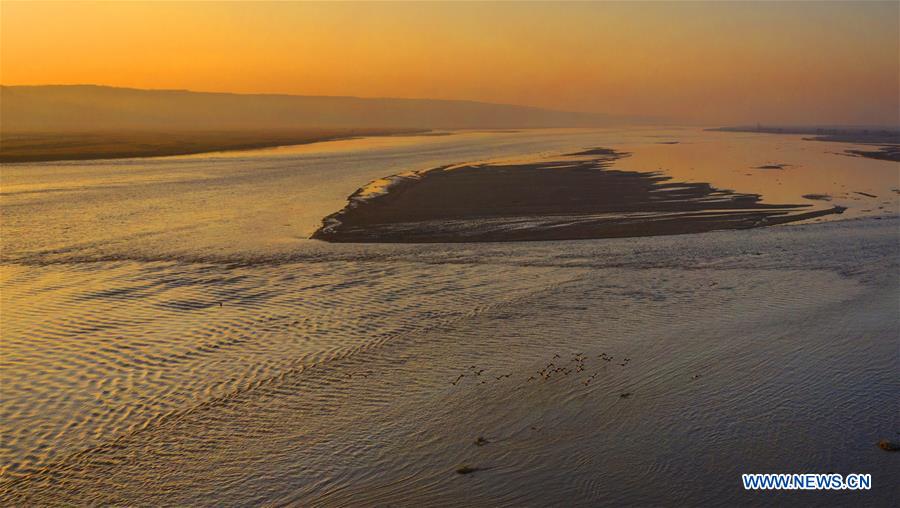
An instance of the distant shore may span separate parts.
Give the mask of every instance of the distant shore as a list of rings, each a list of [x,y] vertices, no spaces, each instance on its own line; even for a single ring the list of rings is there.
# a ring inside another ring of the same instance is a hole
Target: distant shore
[[[243,150],[302,144],[353,138],[363,136],[385,136],[407,134],[423,134],[430,131],[424,129],[298,129],[294,130],[196,131],[170,132],[149,131],[36,133],[0,133],[0,163],[8,163],[151,157],[195,154],[231,150]]]
[[[436,168],[428,171],[397,175],[374,182],[353,194],[344,209],[324,219],[323,225],[311,238],[333,242],[394,243],[532,241],[670,235],[725,229],[744,229],[804,220],[844,212],[842,207],[814,208],[807,204],[765,204],[757,194],[744,194],[715,188],[708,184],[675,182],[659,173],[644,173],[609,169],[610,164],[628,154],[604,148],[593,148],[544,160],[521,163],[495,163]]]
[[[789,127],[767,126],[757,125],[759,126],[741,126],[713,128],[709,131],[738,132],[746,132],[774,134],[813,135],[805,140],[835,142],[870,145],[878,146],[879,150],[863,150],[851,149],[845,150],[845,155],[900,162],[900,129],[896,128],[876,127],[867,128],[863,127]]]

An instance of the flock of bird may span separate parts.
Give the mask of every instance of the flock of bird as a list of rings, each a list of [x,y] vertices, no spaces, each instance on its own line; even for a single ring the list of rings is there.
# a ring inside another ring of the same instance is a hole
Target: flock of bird
[[[572,353],[572,357],[565,361],[559,353],[555,354],[549,363],[526,380],[526,382],[533,382],[542,380],[546,381],[552,378],[585,372],[588,358],[583,352]],[[458,375],[450,384],[455,386],[462,382],[466,377],[480,378],[485,371],[473,365],[468,367],[467,371]],[[502,379],[511,377],[513,373],[509,373],[496,376],[484,376],[477,384],[485,384],[488,377],[493,377],[498,381]],[[614,357],[602,351],[597,357],[599,361],[610,363],[614,361]],[[581,382],[587,387],[601,372],[596,371]],[[621,367],[626,367],[632,359],[626,357],[616,363]]]
[[[485,371],[485,369],[478,369],[476,365],[469,366],[469,372],[467,373],[460,374],[455,380],[451,382],[452,385],[456,385],[465,377],[471,375],[477,377],[481,376]],[[496,376],[492,376],[498,381],[502,379],[511,377],[513,373],[509,373]],[[479,384],[485,384],[487,381],[487,379],[482,379]]]
[[[571,374],[575,375],[586,371],[589,357],[582,352],[572,353],[571,358],[565,359],[558,353],[553,356],[550,362],[525,381],[527,382],[549,381],[555,377],[560,378]],[[461,383],[465,378],[470,377],[480,379],[479,384],[484,384],[491,377],[498,381],[502,379],[511,377],[512,373],[503,374],[498,376],[485,375],[486,370],[475,365],[470,365],[466,371],[458,375],[450,384],[455,386]],[[632,358],[624,357],[619,360],[602,351],[596,358],[601,365],[614,363],[620,367],[628,367]],[[475,467],[464,465],[456,469],[457,474],[464,475],[483,470],[489,468]],[[588,386],[603,371],[598,369],[588,376],[580,380],[584,386]],[[478,436],[474,441],[474,445],[480,447],[492,442],[482,436]],[[621,392],[618,397],[622,399],[628,399],[635,395],[631,392]],[[692,375],[691,380],[699,379],[701,374]],[[531,429],[536,431],[541,430],[533,425]]]

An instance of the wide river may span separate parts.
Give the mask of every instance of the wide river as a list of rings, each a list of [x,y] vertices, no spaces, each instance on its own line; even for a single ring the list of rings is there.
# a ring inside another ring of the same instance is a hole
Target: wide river
[[[879,439],[900,440],[900,272],[898,163],[846,156],[849,145],[784,136],[668,128],[457,132],[444,135],[368,138],[253,151],[156,158],[2,165],[0,197],[2,236],[0,351],[0,503],[7,505],[61,504],[190,505],[581,505],[890,504],[899,498],[900,456],[878,449]],[[761,194],[766,202],[848,207],[848,211],[809,223],[750,230],[649,238],[495,244],[380,245],[328,244],[306,238],[358,188],[387,175],[449,164],[557,153],[596,146],[631,152],[614,168],[664,172],[677,181],[708,182],[719,188]],[[746,493],[739,480],[744,472],[872,473],[873,490],[862,492]]]

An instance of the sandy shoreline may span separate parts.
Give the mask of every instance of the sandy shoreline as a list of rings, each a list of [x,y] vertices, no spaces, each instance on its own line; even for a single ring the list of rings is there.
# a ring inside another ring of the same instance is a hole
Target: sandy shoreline
[[[761,196],[719,189],[705,183],[672,182],[670,177],[654,172],[637,172],[608,169],[612,164],[629,155],[606,148],[592,148],[544,160],[520,163],[489,163],[437,168],[422,172],[398,175],[374,182],[353,194],[344,209],[324,219],[323,225],[311,238],[334,242],[372,242],[405,243],[557,240],[649,236],[693,233],[725,229],[743,229],[793,222],[843,212],[843,207],[815,208],[808,204],[769,204],[761,202]]]
[[[295,129],[289,130],[161,132],[153,131],[83,132],[48,133],[3,133],[0,154],[0,163],[42,162],[72,160],[91,160],[129,158],[139,158],[207,153],[229,150],[244,150],[348,139],[364,136],[388,136],[402,134],[424,134],[427,130],[417,129]]]

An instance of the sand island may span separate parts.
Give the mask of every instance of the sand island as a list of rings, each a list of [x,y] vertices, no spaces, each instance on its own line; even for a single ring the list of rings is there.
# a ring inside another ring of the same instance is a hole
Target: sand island
[[[376,242],[399,243],[528,241],[670,235],[729,229],[745,229],[805,220],[825,215],[843,213],[844,207],[815,208],[807,204],[772,204],[763,202],[761,196],[716,188],[706,183],[676,182],[658,172],[640,172],[611,169],[611,164],[629,155],[607,148],[597,147],[553,157],[524,162],[465,164],[397,175],[375,181],[352,194],[345,208],[325,218],[313,238],[333,242]]]

